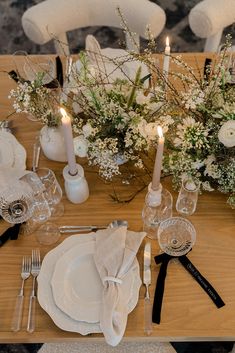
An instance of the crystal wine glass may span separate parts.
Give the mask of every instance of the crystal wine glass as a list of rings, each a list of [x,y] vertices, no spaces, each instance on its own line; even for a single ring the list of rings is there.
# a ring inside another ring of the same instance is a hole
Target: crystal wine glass
[[[172,217],[161,222],[158,231],[158,240],[161,250],[169,255],[174,256],[180,256],[184,255],[190,251],[194,244],[196,240],[196,232],[194,227],[192,223],[185,219],[180,217]]]
[[[64,207],[62,201],[61,203],[62,195],[62,190],[59,184],[53,171],[48,168],[40,168],[38,169],[37,170],[37,174],[43,185],[45,189],[44,194],[50,208],[52,217],[59,217],[63,216],[64,212]]]
[[[10,185],[0,192],[0,212],[4,220],[8,222],[13,224],[20,223],[27,221],[31,217],[32,213],[33,205],[33,194],[32,190],[28,184],[23,181],[18,181],[13,184],[15,185]]]

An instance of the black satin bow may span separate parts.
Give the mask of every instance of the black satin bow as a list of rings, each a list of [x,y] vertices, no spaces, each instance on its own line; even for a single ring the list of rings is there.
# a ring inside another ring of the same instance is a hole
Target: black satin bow
[[[165,280],[167,273],[167,267],[171,259],[176,258],[175,256],[171,256],[164,253],[159,255],[154,258],[156,263],[157,264],[161,264],[155,290],[154,301],[153,305],[152,318],[152,322],[159,324],[161,319],[161,311],[165,284]],[[187,257],[188,256],[185,255],[177,257],[179,261],[183,266],[191,275],[198,283],[202,288],[210,297],[216,306],[219,308],[223,307],[225,304],[219,295],[216,291],[206,279],[201,274]]]

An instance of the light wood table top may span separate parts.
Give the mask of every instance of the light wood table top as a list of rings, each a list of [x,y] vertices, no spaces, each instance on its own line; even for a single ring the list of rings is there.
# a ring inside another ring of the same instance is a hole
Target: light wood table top
[[[197,240],[192,252],[188,256],[193,263],[219,293],[226,304],[223,308],[218,309],[205,293],[186,271],[177,263],[173,261],[169,264],[162,311],[162,320],[160,325],[153,325],[153,332],[151,336],[147,337],[144,332],[144,286],[141,287],[139,300],[137,306],[129,315],[124,340],[175,341],[208,341],[231,340],[235,341],[235,212],[226,203],[226,197],[218,192],[205,193],[199,197],[197,211],[190,219],[193,223],[197,232]],[[42,308],[37,307],[37,320],[35,333],[31,334],[26,332],[28,305],[31,286],[31,280],[27,280],[25,287],[25,305],[23,315],[23,329],[17,333],[11,333],[10,328],[16,296],[21,283],[20,271],[22,255],[30,255],[32,248],[39,248],[43,256],[56,245],[50,247],[39,245],[36,240],[34,235],[20,237],[17,241],[8,241],[0,250],[0,343],[33,342],[55,342],[85,340],[104,340],[103,335],[99,334],[94,334],[84,337],[79,334],[60,330]],[[109,196],[112,191],[112,185],[103,183],[92,170],[86,170],[86,177],[88,181],[90,190],[90,197],[85,203],[78,205],[71,204],[64,196],[65,214],[57,223],[58,225],[71,224],[107,224],[113,219],[127,219],[131,230],[138,231],[142,229],[141,213],[144,202],[146,190],[137,195],[133,201],[127,204],[118,204],[113,202]],[[12,119],[15,130],[15,135],[27,150],[27,166],[29,170],[32,162],[32,145],[35,136],[40,128],[40,124],[28,121],[23,115],[13,115]],[[0,119],[4,119],[12,110],[11,103],[7,98],[10,90],[15,85],[2,70],[9,71],[15,67],[11,56],[0,56]],[[63,185],[62,172],[64,164],[50,161],[41,155],[40,166],[46,166],[54,170],[61,186]],[[205,54],[188,54],[183,56],[190,63],[197,59],[199,67],[203,67]],[[153,298],[156,280],[159,270],[152,257],[152,284],[150,288],[151,298]],[[172,189],[169,179],[162,182],[172,193],[175,205],[177,194]],[[144,241],[138,253],[138,257],[142,274]],[[158,241],[152,241],[153,257],[159,253]],[[121,191],[125,193],[133,187],[121,185]],[[5,222],[1,220],[0,225],[1,232],[8,226]],[[61,236],[59,243],[66,237]]]

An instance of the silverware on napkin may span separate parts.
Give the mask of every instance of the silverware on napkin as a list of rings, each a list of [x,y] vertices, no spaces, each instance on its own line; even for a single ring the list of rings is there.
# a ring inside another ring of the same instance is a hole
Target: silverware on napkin
[[[150,299],[149,291],[149,287],[151,284],[151,244],[152,243],[148,242],[145,244],[144,253],[144,259],[143,280],[144,285],[145,283],[146,288],[146,292],[144,302],[144,330],[148,336],[152,333],[152,307]]]

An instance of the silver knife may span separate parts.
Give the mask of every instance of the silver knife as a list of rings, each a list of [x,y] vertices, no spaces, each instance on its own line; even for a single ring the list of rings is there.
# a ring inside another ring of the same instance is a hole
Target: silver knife
[[[148,242],[145,244],[144,253],[144,260],[143,281],[144,285],[145,284],[146,288],[146,292],[144,302],[144,330],[148,336],[152,333],[152,307],[150,299],[149,291],[149,287],[151,284],[151,244],[152,243]]]

